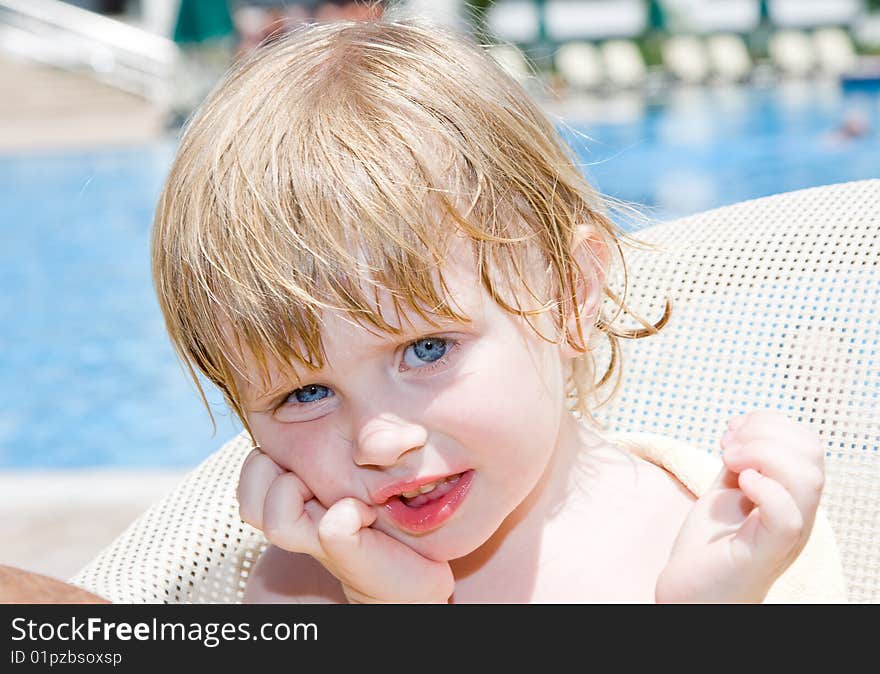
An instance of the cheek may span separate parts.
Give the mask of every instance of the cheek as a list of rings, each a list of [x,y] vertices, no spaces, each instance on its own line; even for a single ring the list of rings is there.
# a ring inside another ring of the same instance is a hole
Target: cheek
[[[564,404],[564,394],[561,390],[561,379],[553,369],[553,360],[548,349],[540,349],[532,356],[523,344],[519,349],[500,350],[493,346],[473,351],[452,383],[435,392],[425,409],[429,423],[439,429],[446,428],[451,435],[460,434],[459,441],[472,448],[488,450],[500,447],[521,447],[525,444],[540,452],[543,446],[554,443],[560,416],[560,404]],[[474,448],[473,441],[480,443]]]
[[[263,451],[279,465],[302,479],[324,505],[334,502],[345,495],[345,488],[350,470],[341,458],[350,455],[350,443],[328,424],[313,423],[300,425],[250,421],[251,427]]]

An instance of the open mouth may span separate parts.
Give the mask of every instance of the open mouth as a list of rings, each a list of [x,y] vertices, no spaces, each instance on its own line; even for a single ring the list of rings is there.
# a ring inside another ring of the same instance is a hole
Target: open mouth
[[[474,477],[473,469],[452,475],[421,486],[417,489],[393,496],[386,501],[383,507],[390,517],[399,528],[413,534],[423,534],[438,528],[444,524],[453,516],[467,496]]]
[[[408,507],[416,508],[441,498],[455,488],[455,485],[460,479],[463,474],[459,473],[422,486],[411,492],[405,492],[399,495],[399,499]]]

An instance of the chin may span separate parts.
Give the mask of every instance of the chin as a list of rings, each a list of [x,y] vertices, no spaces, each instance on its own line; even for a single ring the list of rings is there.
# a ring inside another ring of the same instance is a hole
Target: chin
[[[481,547],[491,536],[494,529],[487,532],[485,536],[478,536],[472,527],[464,534],[455,531],[455,526],[448,529],[442,528],[421,536],[408,536],[402,541],[423,556],[433,561],[446,562],[465,557]]]

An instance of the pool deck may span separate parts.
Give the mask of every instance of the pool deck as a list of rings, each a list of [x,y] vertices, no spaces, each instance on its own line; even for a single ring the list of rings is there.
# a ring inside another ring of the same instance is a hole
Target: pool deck
[[[188,470],[73,469],[69,470],[0,470],[0,563],[67,580],[126,529],[133,520],[182,480]]]
[[[0,470],[0,563],[67,580],[117,536],[148,507],[181,480],[187,470],[96,469],[92,470]],[[142,99],[98,82],[86,76],[22,62],[0,55],[0,153],[54,151],[84,147],[134,145],[156,141],[166,135],[164,112]]]
[[[85,75],[32,64],[0,55],[0,152],[7,153],[40,150],[53,150],[114,145],[131,145],[145,143],[158,139],[166,133],[164,111],[139,97],[101,83]]]

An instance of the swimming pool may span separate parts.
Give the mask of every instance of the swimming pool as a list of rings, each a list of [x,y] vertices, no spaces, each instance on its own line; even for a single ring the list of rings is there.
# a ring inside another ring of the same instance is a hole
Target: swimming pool
[[[182,371],[167,340],[149,280],[148,238],[154,203],[175,148],[171,141],[152,146],[91,152],[0,156],[0,181],[4,193],[0,224],[4,244],[0,250],[0,318],[0,468],[109,466],[184,467],[196,464],[239,428],[215,393],[210,394],[218,429],[216,437],[196,391]],[[647,204],[652,215],[663,220],[746,199],[810,186],[880,176],[880,93],[867,91],[845,94],[833,87],[796,86],[792,89],[689,91],[672,96],[663,104],[642,108],[638,102],[630,118],[615,122],[573,123],[567,132],[588,174],[601,191],[619,199]],[[864,122],[865,134],[852,138],[835,131],[842,121],[854,116]]]

